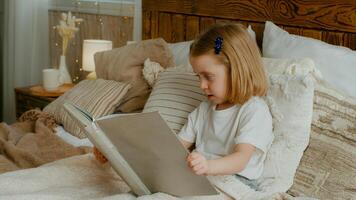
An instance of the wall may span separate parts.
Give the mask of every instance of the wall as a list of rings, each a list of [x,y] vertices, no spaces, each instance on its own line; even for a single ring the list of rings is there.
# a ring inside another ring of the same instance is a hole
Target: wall
[[[113,43],[113,48],[116,48],[125,45],[128,40],[132,40],[133,32],[133,17],[119,16],[101,15],[82,13],[72,13],[78,18],[84,19],[84,21],[78,25],[79,29],[74,38],[69,43],[66,55],[67,66],[72,78],[76,82],[83,79],[88,74],[81,70],[82,62],[82,48],[83,40],[88,39],[100,39],[111,40]],[[50,62],[51,66],[58,66],[60,56],[62,52],[62,40],[55,28],[60,18],[61,11],[49,11],[49,34],[50,56]]]
[[[95,4],[95,2],[80,2],[80,4],[69,1],[53,1],[48,13],[49,17],[49,29],[50,63],[51,66],[57,67],[59,63],[59,58],[62,52],[62,40],[57,32],[56,27],[59,23],[61,13],[71,11],[75,17],[84,19],[84,21],[76,24],[79,30],[75,35],[75,38],[70,41],[67,49],[66,60],[68,70],[71,75],[73,82],[77,82],[85,78],[88,73],[81,70],[82,62],[82,48],[83,40],[88,39],[98,39],[111,40],[113,43],[113,48],[116,48],[125,45],[128,40],[133,40],[135,4],[134,1],[124,3],[105,3]]]

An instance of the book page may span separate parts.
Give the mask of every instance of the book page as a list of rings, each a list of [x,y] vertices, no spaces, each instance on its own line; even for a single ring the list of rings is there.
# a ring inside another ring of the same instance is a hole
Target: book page
[[[130,166],[116,149],[116,148],[112,143],[101,130],[97,128],[95,124],[92,120],[93,119],[90,114],[83,110],[79,107],[71,103],[67,102],[64,105],[64,109],[68,112],[73,119],[79,122],[78,126],[82,128],[89,139],[107,158],[110,162],[112,166],[119,175],[124,179],[127,184],[131,187],[132,191],[138,195],[147,195],[151,193]]]
[[[157,111],[152,113],[142,113],[126,115],[120,115],[113,117],[96,120],[97,126],[101,129],[131,167],[136,173],[151,192],[164,192],[172,195],[179,196],[212,195],[217,195],[216,191],[211,185],[205,176],[199,176],[194,174],[187,165],[186,159],[188,152],[180,142],[177,137],[161,117]]]

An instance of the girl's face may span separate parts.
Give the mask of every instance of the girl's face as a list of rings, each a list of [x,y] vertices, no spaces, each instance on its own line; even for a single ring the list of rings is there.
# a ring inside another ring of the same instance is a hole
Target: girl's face
[[[227,85],[226,85],[228,77],[227,76],[227,67],[219,61],[216,57],[211,54],[206,54],[199,56],[190,58],[190,62],[192,65],[194,72],[199,76],[200,82],[200,86],[201,88],[207,96],[209,100],[216,104],[216,109],[224,109],[232,106],[233,104],[229,103],[226,98]]]

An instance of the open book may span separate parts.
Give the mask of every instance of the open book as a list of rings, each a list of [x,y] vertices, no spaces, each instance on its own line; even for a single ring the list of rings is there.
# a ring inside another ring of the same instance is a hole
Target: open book
[[[217,191],[204,176],[195,175],[187,166],[186,159],[188,152],[180,142],[175,133],[169,127],[158,112],[127,114],[118,114],[106,116],[98,119],[93,119],[90,114],[73,104],[67,102],[63,106],[69,114],[78,121],[90,140],[102,153],[107,158],[114,169],[125,181],[131,188],[134,193],[138,195],[145,195],[157,192],[162,192],[176,196],[217,195]]]

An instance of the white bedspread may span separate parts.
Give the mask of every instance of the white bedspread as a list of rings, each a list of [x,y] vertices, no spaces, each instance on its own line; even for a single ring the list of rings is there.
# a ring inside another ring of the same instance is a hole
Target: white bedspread
[[[110,199],[129,200],[135,199],[144,200],[148,199],[161,200],[161,199],[168,200],[184,199],[189,200],[206,200],[225,199],[226,195],[213,196],[177,198],[163,193],[157,193],[136,198],[133,194],[129,193],[130,189],[110,167],[108,164],[103,165],[97,162],[92,154],[86,154],[72,157],[56,161],[36,168],[14,171],[0,175],[0,199],[4,200],[31,199],[41,200],[44,199],[102,199],[106,200]],[[286,194],[270,194],[255,192],[232,176],[215,176],[208,179],[218,188],[236,199],[285,199]]]

